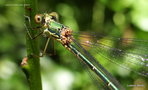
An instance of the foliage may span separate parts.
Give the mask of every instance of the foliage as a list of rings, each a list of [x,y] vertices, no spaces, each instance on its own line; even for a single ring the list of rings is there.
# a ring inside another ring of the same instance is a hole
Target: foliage
[[[116,37],[124,37],[133,38],[148,39],[147,35],[148,33],[148,12],[146,12],[148,9],[147,0],[106,0],[84,0],[86,1],[78,0],[38,0],[39,3],[38,8],[38,13],[42,13],[47,12],[49,13],[53,11],[57,12],[59,15],[59,22],[65,25],[70,27],[76,31],[88,31],[95,32],[104,33],[109,36],[112,35]],[[1,46],[0,53],[0,90],[13,90],[11,89],[20,90],[28,90],[28,85],[24,75],[20,68],[20,64],[22,60],[22,57],[26,56],[26,52],[25,39],[26,31],[24,27],[24,12],[23,1],[17,0],[1,0],[0,3],[0,48]],[[72,89],[79,90],[91,90],[95,85],[90,81],[92,81],[87,74],[83,68],[77,63],[77,58],[70,53],[64,48],[60,44],[56,44],[58,42],[55,42],[55,48],[56,55],[48,57],[48,55],[41,59],[41,68],[43,84],[43,90],[60,90],[68,90]],[[131,81],[135,83],[139,80],[147,85],[148,85],[148,82],[142,78],[134,79],[134,75],[121,76],[124,73],[120,73],[113,69],[117,66],[113,66],[109,68],[114,71],[112,73],[116,76],[120,78],[118,78],[122,83],[124,85]],[[108,67],[109,63],[104,61],[104,67]],[[62,78],[64,78],[65,85],[63,85]],[[131,87],[128,89],[135,89],[137,88]],[[148,88],[148,87],[144,87],[145,90]],[[128,80],[131,79],[133,80]]]

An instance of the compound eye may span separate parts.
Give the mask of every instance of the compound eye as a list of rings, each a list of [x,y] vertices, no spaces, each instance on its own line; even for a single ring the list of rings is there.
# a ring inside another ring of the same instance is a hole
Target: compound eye
[[[48,14],[50,15],[52,20],[58,21],[58,17],[59,17],[57,13],[55,12],[50,13]]]
[[[55,16],[51,16],[51,19],[57,21],[57,18]]]
[[[37,23],[41,23],[42,21],[42,15],[41,14],[37,14],[36,16],[35,14],[35,22]]]

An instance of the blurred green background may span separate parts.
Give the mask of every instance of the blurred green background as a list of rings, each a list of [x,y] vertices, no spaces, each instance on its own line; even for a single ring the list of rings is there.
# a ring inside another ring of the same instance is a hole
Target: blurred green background
[[[83,1],[81,0],[38,0],[38,13],[43,13],[57,12],[59,15],[59,21],[65,25],[70,27],[76,31],[89,31],[96,32],[105,33],[109,35],[111,34],[117,37],[126,37],[133,38],[148,39],[148,1],[146,0],[87,0]],[[23,1],[19,0],[0,0],[0,90],[29,90],[28,84],[24,74],[21,69],[20,65],[22,58],[26,56],[25,39],[26,31],[24,27],[24,12]],[[42,74],[43,90],[95,90],[95,85],[82,67],[77,63],[77,58],[66,50],[60,44],[56,44],[55,48],[56,55],[51,57],[47,56],[41,58],[41,70]],[[138,88],[140,87],[124,87],[132,90],[148,90],[148,83],[146,79],[138,78],[136,79],[132,79],[131,82],[136,83],[139,79],[145,86]],[[116,77],[122,82],[122,84],[126,86],[126,83],[134,76],[128,75],[124,77],[116,72],[113,72]],[[103,67],[107,67],[107,65]]]

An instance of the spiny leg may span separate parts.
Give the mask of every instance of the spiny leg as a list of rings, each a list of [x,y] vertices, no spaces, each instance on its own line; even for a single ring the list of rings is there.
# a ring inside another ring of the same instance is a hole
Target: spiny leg
[[[41,55],[42,58],[45,54],[50,40],[50,37],[48,37],[48,38],[45,45],[43,52]]]
[[[42,30],[39,34],[38,34],[33,37],[32,36],[29,31],[25,23],[24,25],[25,27],[28,35],[30,38],[31,39],[35,39],[44,33],[43,32]],[[25,16],[25,18],[28,20],[29,24],[29,28],[30,26],[32,30],[35,30],[31,27],[30,18],[29,16]],[[40,28],[42,27],[37,27],[37,29]]]
[[[41,55],[38,56],[38,55],[31,54],[34,56],[37,57],[43,57],[45,54],[50,40],[50,37],[48,37],[48,38],[45,45],[43,52],[42,51]]]
[[[53,48],[54,52],[53,50],[53,55],[57,54],[56,53],[54,42],[54,39],[53,42]]]
[[[54,38],[51,37],[50,44],[53,44],[49,46],[52,46],[48,49],[50,49],[50,52],[46,52],[49,53],[49,56],[53,56],[56,55],[55,47],[55,43],[54,40],[55,42]]]
[[[43,31],[39,32],[39,34],[38,34],[33,37],[31,35],[26,25],[26,24],[23,25],[25,26],[28,36],[31,38],[29,39],[33,39],[32,40],[37,38],[38,37],[43,34]]]
[[[27,34],[30,37],[30,39],[34,40],[33,39],[36,39],[38,37],[43,34],[43,31],[41,31],[40,33],[34,36],[33,38],[32,35],[30,33],[26,24],[23,25],[25,26],[27,33]],[[35,30],[31,27],[30,18],[29,16],[25,16],[25,17],[28,21],[29,25],[28,25],[32,30]],[[35,57],[43,57],[43,54],[42,55],[36,55],[32,53],[31,55]],[[45,49],[44,50],[45,50]],[[44,51],[45,52],[45,51]]]
[[[31,27],[32,26],[30,22],[31,22],[30,17],[25,15],[24,16],[26,21],[27,19],[29,23],[29,27]],[[33,29],[34,28],[30,28],[34,30],[35,29],[41,28],[41,26],[39,26],[35,28]]]

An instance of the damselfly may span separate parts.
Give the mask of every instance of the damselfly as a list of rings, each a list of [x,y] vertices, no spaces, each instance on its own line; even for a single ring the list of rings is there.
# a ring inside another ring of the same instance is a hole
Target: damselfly
[[[88,52],[91,52],[92,50],[99,55],[104,56],[104,54],[105,54],[109,53],[110,57],[111,58],[105,57],[103,57],[110,61],[126,69],[132,70],[134,72],[142,76],[148,77],[148,56],[146,53],[146,52],[148,49],[148,48],[143,48],[148,42],[147,40],[127,39],[118,38],[112,37],[107,37],[104,35],[98,35],[91,33],[86,33],[78,34],[73,32],[72,29],[58,22],[57,23],[57,18],[55,14],[51,13],[49,14],[45,13],[43,14],[37,14],[35,17],[36,24],[37,23],[41,25],[41,27],[39,35],[36,35],[36,37],[32,37],[27,28],[28,35],[29,35],[31,39],[33,39],[41,35],[43,35],[46,37],[48,37],[42,56],[45,54],[50,38],[51,37],[60,42],[64,47],[75,55],[86,68],[89,68],[90,72],[94,72],[92,73],[95,74],[97,78],[96,81],[98,80],[99,84],[98,87],[101,84],[105,85],[104,89],[119,90],[124,89],[112,75]],[[116,41],[119,44],[118,48],[112,48],[112,41]],[[134,51],[133,47],[137,46],[139,45],[141,46],[137,47],[141,49],[141,52],[137,53],[134,53],[138,51]],[[119,47],[120,46],[126,47],[127,44],[131,48],[128,52],[128,50],[125,52],[122,47]],[[119,60],[119,57],[121,57],[121,60]],[[79,40],[80,43],[76,42]],[[74,37],[76,36],[80,38],[78,38]],[[86,38],[85,40],[81,38]],[[107,38],[109,39],[104,39]],[[140,54],[143,53],[145,54]]]

